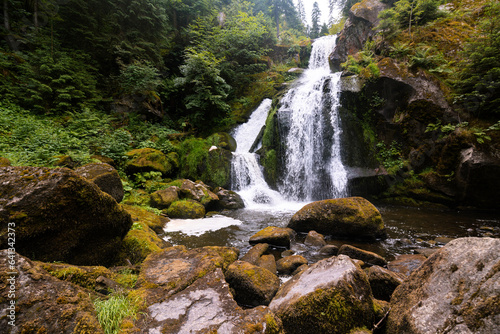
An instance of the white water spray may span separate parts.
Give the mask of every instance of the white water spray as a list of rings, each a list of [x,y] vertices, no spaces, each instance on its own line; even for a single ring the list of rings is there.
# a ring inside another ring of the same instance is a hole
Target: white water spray
[[[288,199],[308,201],[346,196],[347,172],[341,161],[340,150],[340,139],[341,129],[338,115],[340,82],[340,73],[331,74],[328,62],[328,57],[335,47],[336,36],[327,36],[319,39],[314,43],[310,60],[309,67],[303,74],[297,83],[288,92],[281,101],[282,105],[278,112],[278,117],[286,137],[285,168],[285,174],[279,187],[280,192]]]

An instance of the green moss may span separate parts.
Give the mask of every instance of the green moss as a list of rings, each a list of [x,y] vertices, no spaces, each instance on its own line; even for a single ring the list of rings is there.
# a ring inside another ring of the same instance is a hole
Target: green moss
[[[122,241],[121,249],[119,254],[117,263],[120,265],[126,265],[128,260],[133,264],[137,264],[142,263],[147,256],[152,253],[161,251],[162,247],[166,246],[166,243],[158,237],[156,233],[143,222],[136,222],[142,227],[139,229],[130,230]]]
[[[100,275],[107,278],[114,279],[115,275],[110,271],[106,268],[101,266],[89,267],[81,267],[64,264],[42,263],[42,267],[49,272],[49,274],[61,280],[67,281],[93,291],[96,287],[96,280]]]
[[[181,200],[173,203],[169,207],[166,212],[169,217],[173,218],[190,219],[203,218],[205,215],[205,207],[198,202],[191,200]]]

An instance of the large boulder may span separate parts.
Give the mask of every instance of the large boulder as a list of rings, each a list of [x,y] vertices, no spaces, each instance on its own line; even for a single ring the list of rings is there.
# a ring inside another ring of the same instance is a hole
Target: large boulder
[[[210,210],[216,206],[216,204],[219,200],[218,196],[211,191],[207,185],[200,181],[194,182],[190,180],[184,179],[180,187],[180,197],[182,198],[194,200],[204,205],[207,210]]]
[[[193,283],[198,279],[218,268],[226,270],[230,264],[237,260],[238,256],[238,250],[234,248],[224,247],[205,247],[188,250],[185,246],[174,246],[148,256],[141,266],[141,271],[137,282],[140,287],[135,293],[149,305],[160,302],[184,289]]]
[[[97,185],[102,191],[112,196],[118,203],[121,202],[124,196],[124,189],[122,184],[121,179],[116,169],[110,165],[105,163],[92,163],[75,169],[75,173],[83,177]]]
[[[360,267],[355,264],[349,257],[342,255],[322,260],[304,270],[282,285],[269,307],[282,321],[286,334],[300,334],[347,333],[356,328],[365,326],[371,328],[373,324],[377,322],[375,318],[373,298],[367,276]]]
[[[387,333],[496,333],[500,332],[500,240],[491,238],[460,238],[451,242],[432,255],[401,284],[395,291],[391,300],[391,309],[387,323]]]
[[[156,191],[150,195],[151,205],[152,207],[160,209],[168,209],[171,204],[179,200],[179,195],[180,189],[176,186],[172,186],[167,188]]]
[[[281,325],[279,320],[264,306],[244,310],[237,305],[232,296],[221,269],[217,268],[196,281],[188,287],[167,299],[147,305],[147,310],[137,322],[135,330],[142,333],[163,333],[168,334],[191,333],[213,333],[236,334],[281,333]]]
[[[373,239],[385,237],[384,223],[380,213],[375,206],[365,199],[360,197],[352,197],[346,198],[332,199],[314,202],[308,204],[298,211],[290,220],[288,227],[298,232],[308,233],[309,231],[313,230],[326,235],[359,239]]]
[[[166,155],[162,152],[158,150],[150,148],[144,148],[142,149],[135,149],[126,153],[129,160],[126,164],[125,169],[128,175],[132,175],[136,173],[141,173],[154,171],[157,172],[161,172],[163,176],[168,177],[173,175],[177,170],[179,166],[178,157],[177,153],[173,152]]]
[[[0,279],[2,283],[0,287],[0,308],[2,312],[0,319],[0,325],[4,333],[18,334],[23,333],[60,333],[64,334],[83,333],[104,333],[97,320],[92,301],[87,291],[71,283],[60,280],[52,276],[45,270],[41,266],[18,254],[5,249],[0,251]],[[8,259],[13,260],[11,265]]]
[[[249,306],[269,305],[272,299],[278,290],[280,285],[280,279],[268,270],[244,261],[236,261],[230,265],[225,273],[226,280],[234,292],[234,297],[237,302],[242,305]]]
[[[196,219],[203,218],[206,212],[205,207],[200,203],[193,200],[180,200],[172,203],[166,211],[167,215],[171,218],[188,219]]]
[[[129,214],[119,206],[111,196],[101,191],[95,184],[88,181],[67,168],[11,167],[1,167],[0,172],[0,220],[3,226],[15,227],[16,235],[16,251],[30,258],[47,262],[60,261],[80,265],[107,265],[112,263],[121,245],[122,240],[132,225],[132,220]],[[0,248],[8,248],[7,228],[0,230]]]
[[[214,190],[214,193],[218,196],[219,200],[217,209],[222,210],[226,209],[230,210],[234,210],[244,208],[245,206],[244,202],[240,195],[233,191],[232,191],[219,187]]]

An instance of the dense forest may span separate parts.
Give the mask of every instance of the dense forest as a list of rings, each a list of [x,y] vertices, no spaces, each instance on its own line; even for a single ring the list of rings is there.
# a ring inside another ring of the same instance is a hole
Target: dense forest
[[[79,163],[89,162],[93,155],[103,155],[119,161],[128,149],[140,147],[153,147],[166,153],[173,152],[172,135],[177,133],[206,137],[215,132],[228,130],[247,116],[264,97],[273,97],[283,88],[282,84],[295,78],[287,69],[306,66],[312,38],[339,32],[355,0],[347,0],[343,6],[343,19],[327,21],[329,25],[321,24],[320,17],[331,15],[321,12],[315,2],[310,18],[306,17],[303,1],[279,0],[188,0],[152,0],[144,1],[122,0],[92,1],[72,0],[3,0],[0,5],[1,28],[0,53],[0,155],[9,158],[14,165],[54,165],[60,155],[67,155]],[[480,141],[490,141],[498,120],[500,88],[500,6],[494,1],[385,0],[390,9],[381,13],[377,37],[365,44],[364,51],[350,57],[343,69],[354,74],[377,74],[377,60],[389,56],[413,70],[423,70],[439,80],[455,110],[467,120]],[[432,129],[446,132],[458,125],[435,123]],[[330,10],[339,4],[330,1]]]

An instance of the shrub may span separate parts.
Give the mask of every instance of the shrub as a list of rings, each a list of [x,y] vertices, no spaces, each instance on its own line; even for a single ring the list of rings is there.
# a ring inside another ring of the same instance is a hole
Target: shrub
[[[94,307],[96,311],[98,320],[105,334],[115,334],[119,332],[123,320],[129,317],[135,320],[137,313],[137,309],[131,301],[125,296],[117,294],[112,294],[107,300],[94,299]]]

